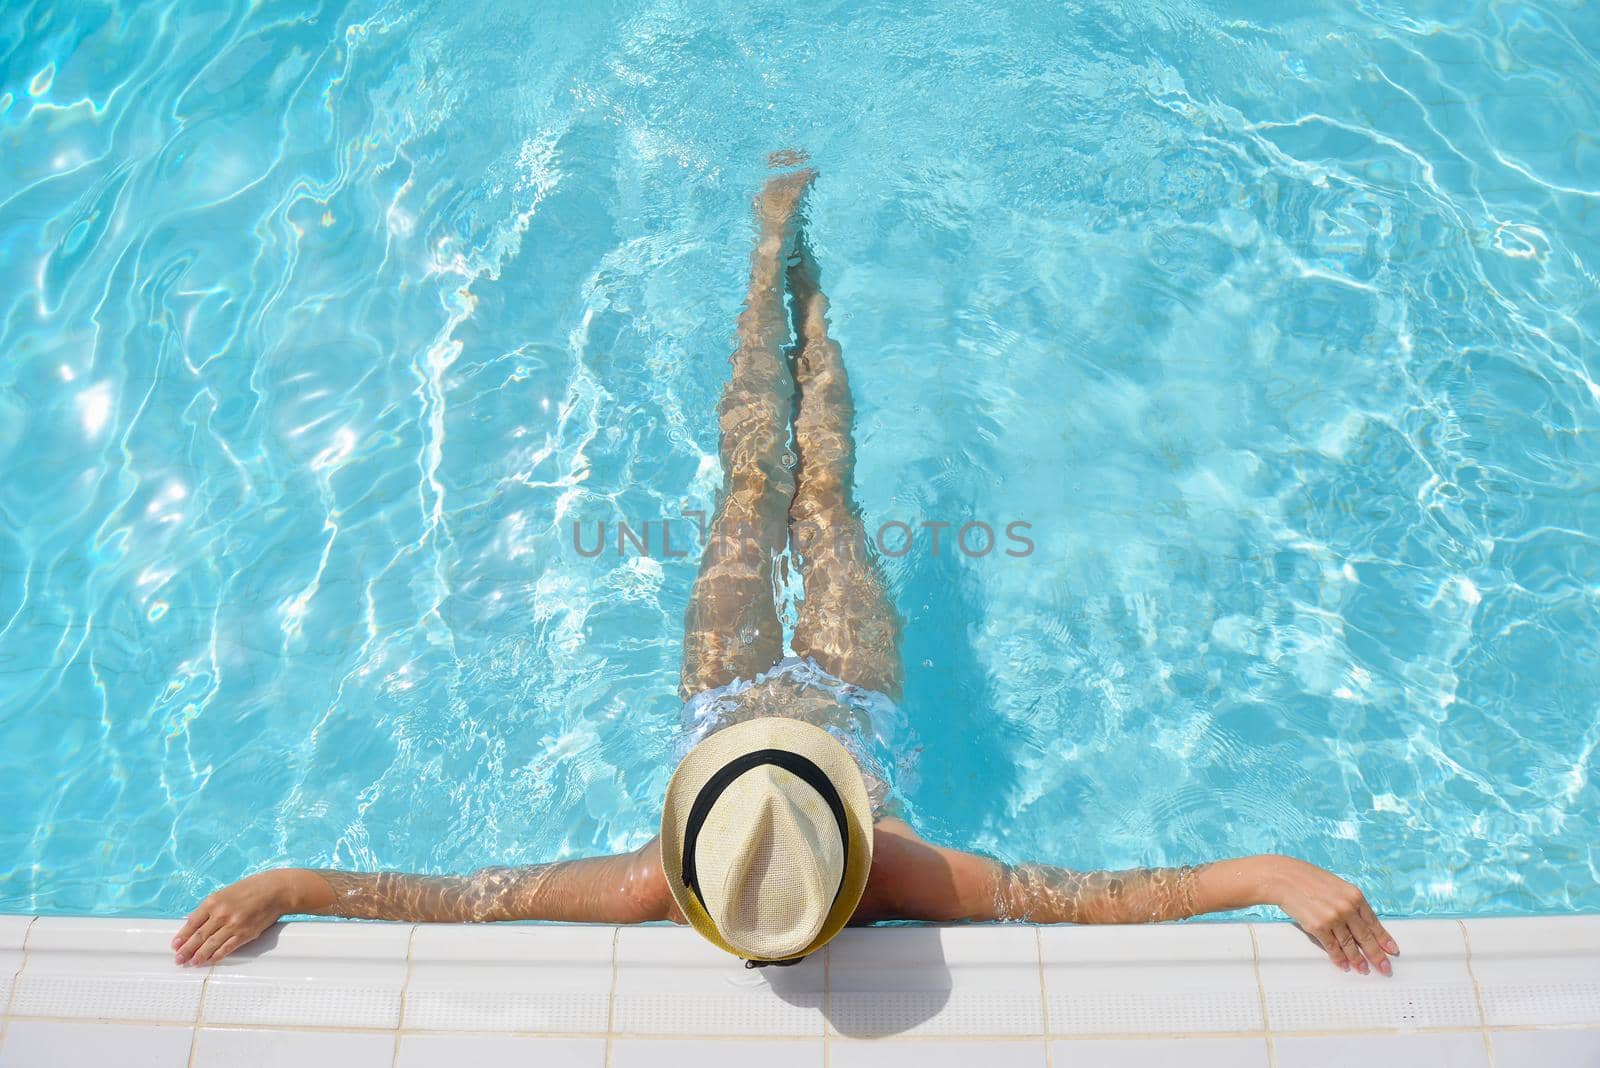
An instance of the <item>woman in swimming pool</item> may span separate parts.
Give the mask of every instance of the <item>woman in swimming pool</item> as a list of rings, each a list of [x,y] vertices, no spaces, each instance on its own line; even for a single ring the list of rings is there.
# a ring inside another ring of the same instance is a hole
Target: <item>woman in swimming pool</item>
[[[771,179],[756,202],[759,235],[730,378],[719,408],[724,487],[687,612],[680,695],[685,702],[683,752],[665,796],[660,836],[632,853],[446,877],[285,869],[257,874],[211,894],[194,910],[172,944],[179,963],[204,964],[224,958],[285,915],[307,913],[420,922],[537,919],[577,922],[686,921],[714,944],[754,965],[793,963],[821,946],[846,924],[886,920],[1136,923],[1267,904],[1276,904],[1318,941],[1335,966],[1388,975],[1397,946],[1356,887],[1311,864],[1285,856],[1253,856],[1177,868],[1083,873],[1034,864],[1014,865],[928,843],[902,819],[895,803],[893,745],[902,680],[896,620],[852,500],[852,405],[839,346],[827,335],[827,300],[800,224],[799,205],[814,173],[801,169]],[[791,541],[804,579],[804,595],[787,659],[774,598],[774,558]],[[795,346],[786,354],[785,281],[790,295]]]

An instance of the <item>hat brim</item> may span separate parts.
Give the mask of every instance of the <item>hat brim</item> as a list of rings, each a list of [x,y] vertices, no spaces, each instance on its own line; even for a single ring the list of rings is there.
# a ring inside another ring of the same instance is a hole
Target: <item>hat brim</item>
[[[683,882],[683,847],[690,811],[703,785],[727,763],[748,753],[770,748],[790,751],[805,757],[822,770],[838,792],[844,808],[848,834],[844,872],[839,892],[816,938],[795,957],[812,953],[838,934],[850,920],[865,889],[871,866],[873,835],[871,806],[860,770],[844,746],[824,730],[804,721],[765,715],[723,728],[696,745],[680,762],[669,783],[663,805],[660,839],[662,865],[670,893],[691,927],[713,944],[740,959],[749,956],[726,942],[698,898]]]

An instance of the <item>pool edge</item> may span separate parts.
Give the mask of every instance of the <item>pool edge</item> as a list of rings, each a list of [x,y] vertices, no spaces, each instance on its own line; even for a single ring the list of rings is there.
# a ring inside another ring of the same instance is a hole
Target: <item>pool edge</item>
[[[1340,1057],[1504,1066],[1600,1058],[1600,915],[1401,920],[1389,924],[1402,949],[1393,978],[1338,972],[1292,924],[1251,922],[1191,923],[1132,927],[910,926],[851,929],[800,967],[749,972],[684,929],[664,926],[451,925],[291,922],[275,925],[257,946],[215,967],[180,968],[167,947],[180,921],[113,918],[0,916],[0,972],[5,982],[0,1065],[126,1060],[139,1050],[157,1064],[221,1064],[258,1057],[275,1062],[335,1055],[346,1065],[520,1063],[536,1052],[542,1064],[601,1065],[712,1060],[843,1065],[950,1056],[1004,1065],[1068,1063],[1087,1049],[1134,1063],[1159,1063],[1182,1041],[1186,1063],[1286,1065]]]

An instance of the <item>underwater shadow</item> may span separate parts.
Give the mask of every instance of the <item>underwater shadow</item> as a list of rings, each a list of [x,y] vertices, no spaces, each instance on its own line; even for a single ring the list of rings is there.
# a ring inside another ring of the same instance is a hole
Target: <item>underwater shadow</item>
[[[951,847],[970,848],[972,841],[1001,815],[1018,779],[1012,727],[993,713],[995,703],[989,677],[968,636],[988,617],[971,567],[998,564],[990,558],[968,562],[944,544],[936,557],[920,542],[906,560],[898,592],[903,621],[902,654],[906,670],[904,709],[912,730],[922,747],[917,788],[910,797],[918,832]]]

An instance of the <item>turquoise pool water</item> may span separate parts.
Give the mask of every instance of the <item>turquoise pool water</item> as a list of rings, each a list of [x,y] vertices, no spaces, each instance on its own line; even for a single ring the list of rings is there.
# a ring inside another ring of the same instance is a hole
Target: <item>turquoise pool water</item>
[[[660,558],[661,522],[682,550],[716,487],[714,414],[751,245],[748,205],[772,148],[804,146],[820,169],[810,224],[858,400],[859,492],[869,522],[1029,523],[1030,556],[932,554],[928,531],[887,567],[906,624],[907,710],[925,746],[912,801],[926,833],[955,844],[1081,867],[1189,861],[1246,851],[1292,851],[1353,877],[1392,915],[1599,910],[1600,742],[1600,293],[1600,13],[1578,4],[1388,4],[1012,3],[181,4],[158,3],[9,3],[0,8],[0,901],[3,911],[180,914],[217,883],[281,862],[458,870],[636,846],[653,833],[675,727],[680,625],[695,558]],[[653,555],[575,552],[572,523],[650,523]]]

